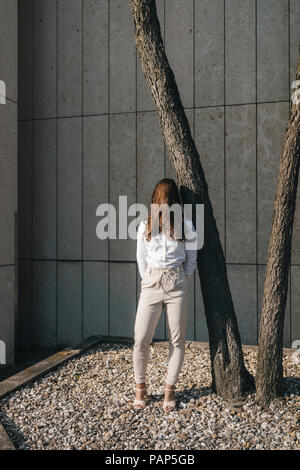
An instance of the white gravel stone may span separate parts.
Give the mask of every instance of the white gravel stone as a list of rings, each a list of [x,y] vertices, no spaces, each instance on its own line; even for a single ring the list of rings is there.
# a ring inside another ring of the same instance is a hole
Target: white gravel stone
[[[300,348],[296,350],[291,356],[291,362],[294,364],[300,364]]]
[[[209,351],[205,349],[186,349],[185,361],[176,388],[178,410],[165,414],[162,408],[163,391],[168,359],[168,347],[150,346],[147,381],[149,397],[145,410],[133,410],[132,404],[135,395],[131,345],[105,343],[90,350],[81,356],[71,360],[54,371],[0,401],[0,417],[17,449],[118,449],[122,450],[145,449],[171,450],[202,449],[300,449],[300,392],[299,365],[291,363],[290,358],[284,356],[284,373],[287,378],[284,396],[272,403],[267,409],[263,409],[256,403],[254,394],[249,395],[245,402],[232,405],[213,393],[210,388],[211,379]],[[256,351],[246,351],[244,355],[247,367],[254,375],[256,364]]]

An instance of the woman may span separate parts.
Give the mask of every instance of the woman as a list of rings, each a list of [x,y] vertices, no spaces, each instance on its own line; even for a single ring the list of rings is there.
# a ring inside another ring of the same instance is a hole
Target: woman
[[[174,180],[166,178],[158,182],[155,187],[152,196],[152,209],[156,207],[159,217],[150,214],[146,220],[140,223],[137,234],[137,249],[136,253],[138,266],[141,277],[141,290],[134,328],[134,347],[133,352],[134,374],[136,385],[136,395],[133,405],[135,409],[145,408],[147,393],[145,378],[150,346],[155,330],[163,309],[165,307],[169,337],[169,359],[163,406],[164,411],[171,411],[175,409],[174,390],[184,360],[188,305],[188,286],[187,277],[193,273],[197,264],[197,250],[188,250],[187,239],[195,240],[196,234],[191,220],[184,218],[182,202],[178,188]],[[180,218],[181,232],[175,228],[180,226],[174,222],[174,213],[170,210],[170,218],[166,219],[160,211],[173,205],[177,203],[180,210]],[[155,222],[156,230],[155,236],[151,230],[151,222]]]

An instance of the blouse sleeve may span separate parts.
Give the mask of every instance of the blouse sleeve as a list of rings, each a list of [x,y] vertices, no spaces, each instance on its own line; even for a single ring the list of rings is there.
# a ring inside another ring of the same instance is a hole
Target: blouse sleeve
[[[186,275],[192,275],[195,270],[197,266],[197,249],[195,250],[185,249],[185,252],[186,260],[183,264],[183,268]],[[193,232],[193,236],[197,237],[197,232],[196,232],[193,224],[192,221],[186,220],[186,226],[185,230],[192,236]],[[187,242],[185,242],[185,247],[187,244]]]
[[[142,220],[138,228],[137,237],[137,242],[136,257],[138,265],[139,272],[142,280],[144,276],[147,268],[147,263],[146,259],[147,255],[147,249],[145,236],[143,234],[145,228],[145,224]]]

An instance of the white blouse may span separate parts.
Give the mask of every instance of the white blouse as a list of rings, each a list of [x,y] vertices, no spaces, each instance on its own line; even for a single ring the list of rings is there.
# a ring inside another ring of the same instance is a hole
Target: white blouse
[[[191,275],[194,271],[197,265],[197,250],[189,250],[185,248],[186,244],[186,241],[179,241],[167,238],[163,232],[151,238],[148,242],[144,233],[143,233],[147,224],[147,220],[140,222],[137,233],[137,246],[136,255],[139,271],[142,279],[144,277],[147,267],[175,267],[183,263],[183,268],[186,275]],[[188,231],[193,232],[193,234],[190,238],[197,236],[193,224],[191,220],[185,218],[185,234],[188,239]]]

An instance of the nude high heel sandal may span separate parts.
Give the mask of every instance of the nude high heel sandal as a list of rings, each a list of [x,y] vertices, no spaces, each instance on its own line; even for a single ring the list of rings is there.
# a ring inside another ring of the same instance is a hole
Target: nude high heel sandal
[[[176,400],[166,401],[164,399],[163,404],[163,410],[166,412],[174,411],[176,408]],[[175,392],[175,388],[171,388],[165,387],[165,390],[174,390]]]
[[[133,402],[133,405],[134,409],[138,410],[139,409],[144,409],[146,405],[146,400],[139,400],[135,398]],[[145,391],[147,392],[147,388],[139,388],[135,387],[135,390],[138,391]],[[145,394],[145,398],[147,398],[147,393]]]

